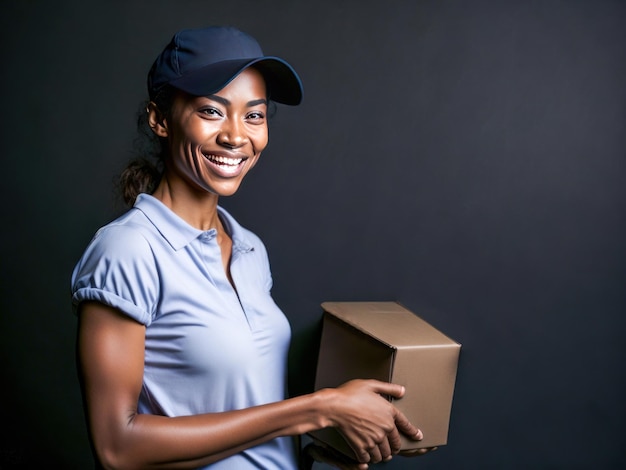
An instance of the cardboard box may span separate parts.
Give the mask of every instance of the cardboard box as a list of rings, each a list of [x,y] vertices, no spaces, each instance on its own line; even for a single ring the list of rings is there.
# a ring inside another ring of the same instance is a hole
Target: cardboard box
[[[403,385],[407,388],[403,398],[390,400],[424,433],[424,440],[416,442],[403,437],[402,450],[447,445],[448,430],[457,368],[461,345],[448,337],[419,317],[396,302],[326,302],[321,305],[324,310],[323,325],[315,384],[315,389],[339,386],[349,380],[357,378],[371,378]],[[310,433],[311,435],[349,456],[354,456],[350,447],[338,431],[332,427]]]

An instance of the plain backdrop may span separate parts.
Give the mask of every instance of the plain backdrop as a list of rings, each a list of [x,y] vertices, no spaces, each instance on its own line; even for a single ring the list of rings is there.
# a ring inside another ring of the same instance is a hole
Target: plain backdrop
[[[114,196],[114,179],[130,157],[136,133],[136,114],[146,97],[144,80],[151,62],[177,29],[229,23],[258,37],[266,52],[286,58],[300,72],[306,91],[301,107],[279,106],[271,122],[270,145],[238,194],[221,202],[240,222],[260,235],[268,247],[274,276],[274,296],[293,326],[293,346],[290,356],[290,389],[296,395],[312,389],[323,301],[397,300],[463,345],[447,445],[421,459],[394,459],[385,469],[624,469],[626,269],[625,169],[626,147],[626,2],[605,0],[573,1],[347,1],[177,0],[77,1],[3,0],[0,19],[2,122],[0,129],[2,246],[0,292],[1,423],[0,468],[91,468],[92,464],[74,365],[75,318],[70,307],[69,280],[72,268],[95,231],[124,210]]]

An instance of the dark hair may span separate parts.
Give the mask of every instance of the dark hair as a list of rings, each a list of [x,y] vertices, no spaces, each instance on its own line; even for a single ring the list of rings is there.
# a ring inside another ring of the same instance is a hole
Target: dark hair
[[[133,152],[134,156],[125,169],[121,172],[118,183],[120,196],[128,206],[132,206],[140,193],[146,193],[151,194],[156,188],[163,174],[166,151],[166,139],[157,136],[150,127],[148,121],[147,107],[150,102],[144,102],[137,113],[137,124],[138,134],[133,146]],[[169,117],[176,90],[171,87],[164,87],[154,99],[157,107],[165,118]]]

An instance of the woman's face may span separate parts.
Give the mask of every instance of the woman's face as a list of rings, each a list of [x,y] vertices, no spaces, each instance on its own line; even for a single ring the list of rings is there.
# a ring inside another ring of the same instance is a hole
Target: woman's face
[[[221,196],[231,195],[236,192],[244,177],[256,163],[268,142],[267,109],[266,89],[264,79],[258,71],[249,67],[243,71],[230,83],[216,94],[204,97],[197,97],[179,93],[174,100],[169,118],[163,124],[169,144],[170,158],[167,170],[170,183],[175,182],[185,184],[195,190],[202,190]]]

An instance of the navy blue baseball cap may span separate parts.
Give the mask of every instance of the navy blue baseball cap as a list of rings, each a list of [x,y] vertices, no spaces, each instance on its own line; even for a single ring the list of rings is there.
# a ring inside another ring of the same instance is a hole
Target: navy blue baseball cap
[[[285,61],[277,57],[264,55],[258,42],[251,36],[233,27],[215,26],[206,28],[182,30],[175,34],[169,43],[157,58],[152,66],[148,75],[147,85],[150,99],[153,100],[164,86],[170,86],[196,96],[205,96],[215,93],[227,85],[241,72],[248,67],[253,66],[261,73],[265,80],[269,99],[283,104],[297,105],[301,102],[303,90],[301,80],[293,68]]]

